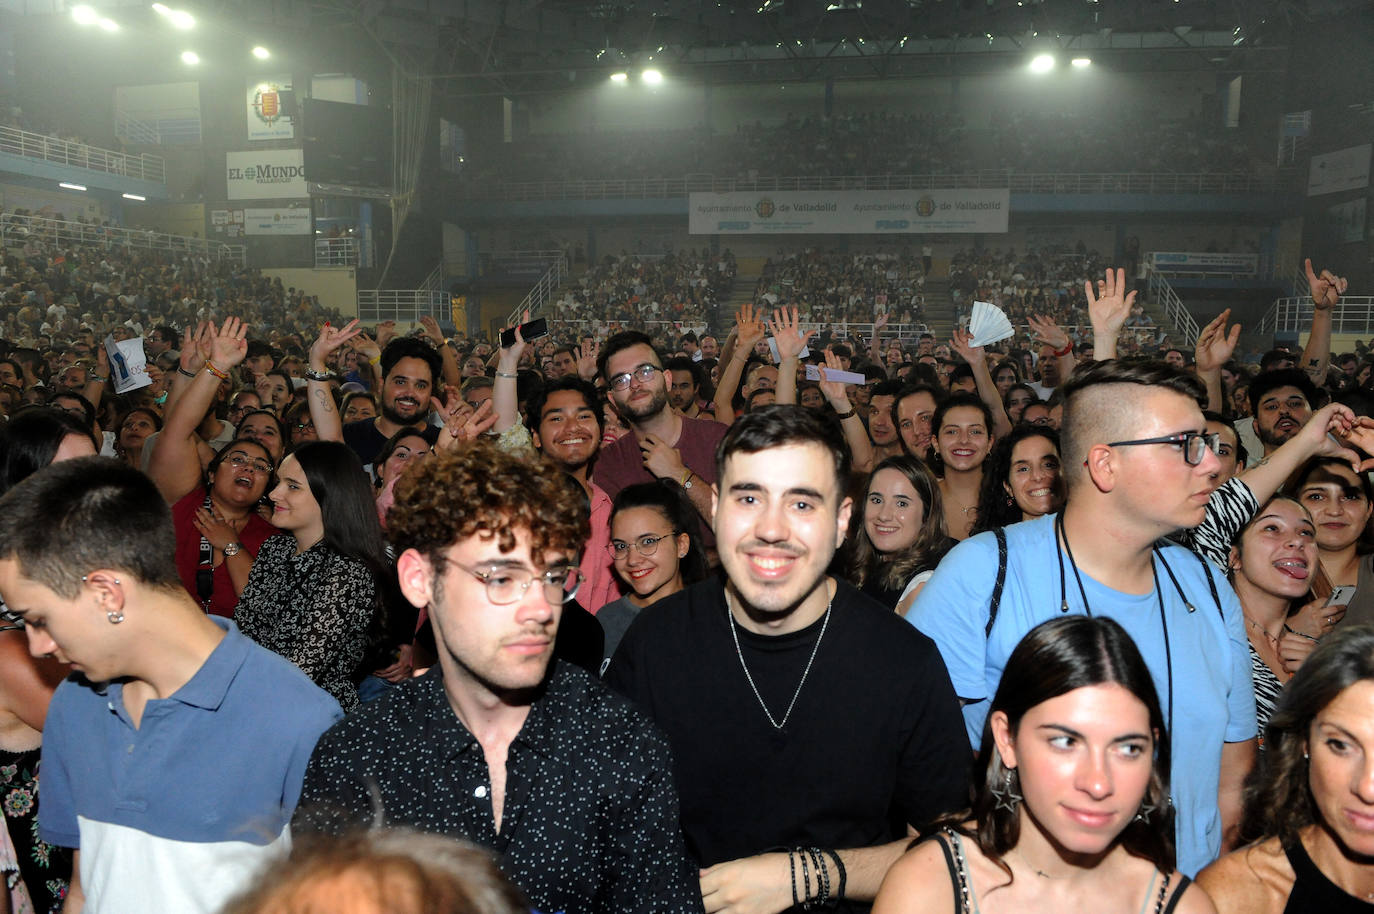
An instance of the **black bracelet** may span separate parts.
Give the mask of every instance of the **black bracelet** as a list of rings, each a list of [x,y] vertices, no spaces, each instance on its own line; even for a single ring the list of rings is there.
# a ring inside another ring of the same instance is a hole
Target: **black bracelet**
[[[837,850],[830,849],[826,851],[833,859],[836,865],[836,869],[838,874],[838,886],[834,897],[836,901],[845,898],[846,878],[846,871],[841,858]]]
[[[194,379],[197,375],[196,373],[187,370],[178,363],[177,370],[178,373],[188,378]]]
[[[812,854],[819,878],[819,894],[813,906],[826,906],[830,900],[830,881],[828,868],[821,850],[813,847],[808,850]]]
[[[796,863],[794,854],[794,850],[789,849],[788,852],[790,880],[792,895],[792,904],[795,908],[799,903],[796,880]]]
[[[810,885],[808,857],[802,849],[798,848],[798,855],[800,858],[803,878],[802,905],[805,908],[810,897]]]

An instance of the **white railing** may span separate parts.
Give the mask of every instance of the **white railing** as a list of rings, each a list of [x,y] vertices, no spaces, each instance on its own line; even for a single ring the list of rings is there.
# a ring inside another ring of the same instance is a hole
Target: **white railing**
[[[61,220],[38,216],[3,213],[0,217],[0,241],[23,243],[29,239],[52,244],[132,248],[202,255],[218,260],[228,260],[243,263],[245,258],[244,245],[230,245],[198,238],[139,229],[130,229]]]
[[[430,316],[441,322],[451,321],[451,299],[448,293],[438,290],[359,290],[357,294],[358,316],[365,325],[388,320],[415,323],[423,316]]]
[[[156,124],[133,117],[122,111],[115,111],[115,132],[116,138],[125,142],[140,145],[160,145],[162,141],[161,134]]]
[[[0,152],[13,154],[77,168],[166,184],[165,162],[161,156],[143,154],[132,155],[79,143],[75,143],[10,127],[0,126]]]
[[[360,239],[353,237],[327,238],[320,237],[315,240],[315,267],[346,266],[359,266],[363,248]],[[371,251],[370,240],[368,250]]]
[[[561,285],[567,274],[567,263],[565,257],[559,253],[535,285],[507,319],[507,327],[516,324],[526,312],[535,316]]]
[[[1313,315],[1313,305],[1310,295],[1304,295],[1277,299],[1261,321],[1258,329],[1262,332],[1301,332],[1310,328]],[[1374,336],[1374,296],[1348,296],[1343,296],[1333,312],[1333,333]],[[1306,287],[1305,276],[1302,283]]]
[[[421,291],[441,291],[444,284],[443,264],[437,265],[420,285]]]
[[[1280,178],[1237,174],[1201,173],[1033,174],[995,170],[964,174],[764,177],[755,179],[717,178],[707,175],[693,175],[682,178],[653,178],[516,182],[493,180],[469,183],[460,193],[467,199],[511,201],[560,199],[673,198],[696,192],[770,192],[785,191],[987,189],[1007,188],[1016,193],[1063,194],[1226,194],[1274,193],[1285,189],[1288,183]]]
[[[1146,269],[1151,300],[1163,307],[1165,318],[1174,327],[1182,344],[1190,347],[1194,346],[1199,335],[1200,329],[1196,321],[1163,274],[1147,264]]]

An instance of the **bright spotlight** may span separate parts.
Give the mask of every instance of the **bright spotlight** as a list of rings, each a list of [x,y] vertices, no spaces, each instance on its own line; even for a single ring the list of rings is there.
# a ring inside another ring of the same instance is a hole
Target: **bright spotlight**
[[[1092,63],[1091,58],[1083,57],[1080,57],[1071,59],[1071,65],[1075,68],[1081,69],[1090,67]]]
[[[166,15],[170,12],[169,8],[160,2],[156,2],[151,5],[152,9],[160,14]]]
[[[92,7],[84,5],[80,5],[72,8],[72,17],[75,22],[81,25],[92,25],[100,22],[100,17]]]
[[[1029,64],[1029,68],[1032,72],[1039,73],[1046,73],[1053,69],[1055,65],[1055,61],[1054,57],[1048,54],[1040,54],[1033,58]]]
[[[187,51],[182,52],[181,57],[182,62],[188,65],[195,65],[199,63],[200,59],[197,53],[188,49]]]
[[[644,82],[651,85],[657,85],[663,83],[663,76],[660,71],[653,69],[647,69],[643,71],[641,78]]]
[[[619,84],[623,84],[627,82],[628,78],[628,74],[624,72],[617,72],[610,74],[610,81]]]
[[[100,28],[108,32],[115,32],[119,31],[119,24],[108,18],[102,18],[97,22]]]
[[[269,59],[271,55],[267,48],[260,46],[255,46],[251,52],[254,57],[261,60]]]
[[[142,202],[146,201],[146,196],[128,193],[123,193],[122,197],[130,200]]]
[[[191,14],[180,10],[173,10],[168,13],[168,18],[173,27],[182,30],[187,30],[192,29],[195,25],[195,19]]]
[[[76,191],[86,191],[87,187],[83,185],[65,182],[60,182],[58,187]]]

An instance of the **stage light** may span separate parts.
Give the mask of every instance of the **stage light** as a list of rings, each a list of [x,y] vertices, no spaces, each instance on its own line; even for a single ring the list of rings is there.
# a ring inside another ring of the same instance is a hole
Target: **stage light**
[[[1055,61],[1054,57],[1048,54],[1040,54],[1033,58],[1029,64],[1029,68],[1032,72],[1039,73],[1046,73],[1053,69],[1055,65]]]
[[[119,31],[119,24],[108,18],[101,18],[98,23],[100,28],[108,32],[115,32]]]
[[[195,19],[191,14],[183,10],[172,9],[159,2],[151,5],[153,9],[168,20],[173,27],[183,30],[192,29],[195,25]]]
[[[197,53],[188,49],[180,55],[182,62],[188,65],[195,65],[199,63],[200,59]]]
[[[92,25],[99,22],[100,16],[89,6],[82,5],[72,8],[72,18],[77,24],[84,25]]]
[[[80,191],[86,191],[87,187],[83,185],[65,182],[60,182],[59,187],[71,190]]]
[[[1092,63],[1091,58],[1083,57],[1080,57],[1071,59],[1071,65],[1075,68],[1081,69],[1090,67]]]
[[[660,71],[653,69],[647,69],[643,71],[641,78],[646,84],[653,85],[657,85],[663,83],[663,76]]]
[[[261,46],[255,46],[251,52],[254,57],[261,60],[269,59],[271,55],[269,50]]]
[[[141,195],[127,193],[123,193],[122,197],[130,200],[142,202],[146,201],[146,197]]]
[[[625,72],[616,72],[611,74],[610,75],[610,79],[613,83],[622,84],[626,83],[628,79],[628,74]]]

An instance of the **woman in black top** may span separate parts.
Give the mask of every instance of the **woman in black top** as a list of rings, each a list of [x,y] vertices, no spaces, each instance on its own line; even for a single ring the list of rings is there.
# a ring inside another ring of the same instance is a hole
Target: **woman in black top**
[[[889,608],[904,612],[914,599],[919,587],[953,543],[946,531],[940,491],[935,477],[920,460],[904,455],[884,459],[871,473],[865,486],[862,510],[854,512],[853,530],[850,539],[853,544],[846,577],[864,592]]]
[[[1199,883],[1209,892],[1220,914],[1279,914],[1283,912],[1368,912],[1374,909],[1374,718],[1374,625],[1342,627],[1326,637],[1288,683],[1268,723],[1258,772],[1247,787],[1240,837],[1252,843],[1218,860],[1199,875]]]

